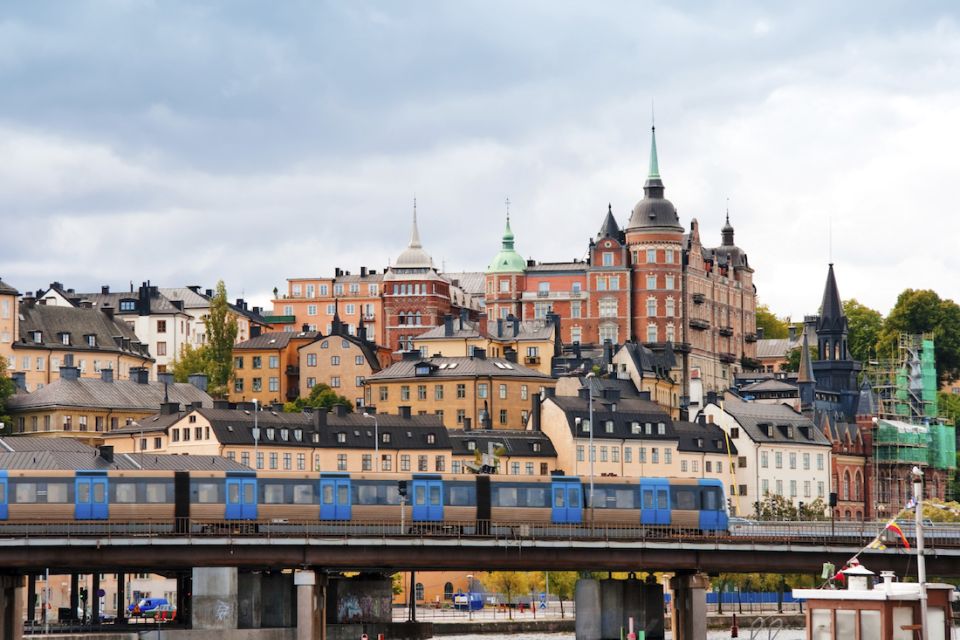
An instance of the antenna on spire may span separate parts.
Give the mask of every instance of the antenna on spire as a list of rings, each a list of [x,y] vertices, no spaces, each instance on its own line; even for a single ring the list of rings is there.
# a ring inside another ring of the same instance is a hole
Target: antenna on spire
[[[655,106],[654,99],[655,98],[651,97],[651,129],[655,131]]]
[[[828,256],[829,264],[831,265],[833,264],[832,251],[832,214],[830,214],[828,221]]]
[[[507,221],[509,224],[510,214],[510,200],[508,196],[505,200],[506,212]]]
[[[727,197],[726,198],[726,223],[729,224],[729,204],[730,200],[729,196]]]

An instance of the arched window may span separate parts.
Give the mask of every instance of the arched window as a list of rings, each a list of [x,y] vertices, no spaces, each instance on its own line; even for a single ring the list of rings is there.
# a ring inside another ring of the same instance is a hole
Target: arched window
[[[855,475],[855,483],[854,487],[855,493],[855,500],[859,501],[863,499],[863,482],[862,475],[858,469]]]
[[[842,495],[841,499],[846,501],[850,499],[850,493],[851,481],[850,476],[848,471],[844,472],[843,482]]]
[[[415,586],[415,597],[418,602],[424,600],[424,585],[418,582]]]
[[[863,516],[861,511],[857,510],[859,511],[856,511],[856,519],[857,521],[861,521],[863,520]]]
[[[845,513],[845,518],[848,522],[849,521],[852,519],[852,515],[850,510],[846,510]]]
[[[448,600],[452,600],[454,591],[453,590],[453,584],[450,582],[446,582],[444,586],[444,598]]]

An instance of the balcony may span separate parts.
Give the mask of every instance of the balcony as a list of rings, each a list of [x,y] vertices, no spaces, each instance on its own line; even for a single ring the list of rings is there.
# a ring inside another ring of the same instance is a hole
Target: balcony
[[[737,358],[735,354],[727,352],[720,352],[719,355],[719,359],[722,363],[729,364],[736,362]]]
[[[362,319],[366,322],[375,322],[376,320],[376,315],[374,314],[368,314],[366,313],[362,315]]]
[[[691,344],[688,342],[678,342],[673,344],[673,348],[674,352],[683,353],[689,353],[691,350]]]
[[[549,298],[550,296],[550,291],[537,290],[536,294],[538,298]]]
[[[285,374],[289,376],[298,376],[300,373],[300,367],[293,365],[288,365],[285,370]]]
[[[526,356],[524,359],[524,364],[529,365],[539,365],[541,361],[540,356]]]
[[[704,293],[695,293],[692,295],[692,299],[695,304],[704,304],[706,297]]]
[[[745,341],[749,343],[753,343],[757,341],[757,337],[756,333],[747,333],[744,337]]]
[[[731,337],[733,334],[733,328],[729,326],[719,327],[718,331],[721,336],[727,337]]]
[[[583,293],[579,291],[526,291],[521,293],[521,300],[554,300],[577,299],[581,297]]]
[[[694,329],[701,330],[705,330],[710,328],[710,322],[706,320],[693,318],[689,321],[690,327]]]

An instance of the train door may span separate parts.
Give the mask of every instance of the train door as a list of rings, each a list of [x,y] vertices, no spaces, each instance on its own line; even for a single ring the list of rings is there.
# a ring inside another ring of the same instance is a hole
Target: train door
[[[412,516],[414,521],[443,521],[442,481],[439,477],[425,477],[419,478],[415,477],[412,482],[413,497]]]
[[[0,520],[6,520],[8,517],[8,489],[7,470],[0,470]]]
[[[720,516],[725,515],[722,490],[714,484],[706,484],[710,481],[701,481],[700,489],[701,493],[699,520],[699,526],[702,531],[713,531],[722,529],[726,529],[725,519]]]
[[[257,520],[257,481],[255,475],[247,476],[227,476],[226,481],[226,499],[225,520]]]
[[[552,504],[552,523],[574,523],[578,524],[582,522],[582,492],[581,483],[574,481],[554,481],[551,486]]]
[[[78,472],[75,482],[75,519],[80,520],[106,520],[108,516],[108,479],[105,473],[88,473]]]
[[[670,524],[669,487],[668,482],[664,479],[642,479],[640,488],[641,496],[641,523],[647,525],[661,525],[665,526]]]
[[[321,520],[338,520],[347,521],[351,519],[351,489],[349,476],[334,476],[332,477],[321,477],[320,484],[321,497],[320,514]]]

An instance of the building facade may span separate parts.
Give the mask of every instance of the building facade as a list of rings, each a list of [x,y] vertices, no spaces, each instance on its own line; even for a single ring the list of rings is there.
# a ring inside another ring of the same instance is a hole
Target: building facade
[[[229,400],[236,402],[251,402],[255,400],[262,405],[281,404],[296,399],[300,392],[300,373],[299,348],[319,338],[318,332],[305,330],[296,333],[283,331],[265,333],[235,345],[233,349],[234,367],[233,378],[229,386]]]
[[[391,363],[391,356],[389,350],[366,340],[366,329],[362,323],[357,336],[350,334],[335,315],[331,334],[318,337],[312,341],[299,347],[299,396],[307,398],[317,384],[327,384],[337,393],[351,400],[358,409],[365,405],[364,385],[367,378]]]

